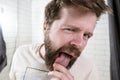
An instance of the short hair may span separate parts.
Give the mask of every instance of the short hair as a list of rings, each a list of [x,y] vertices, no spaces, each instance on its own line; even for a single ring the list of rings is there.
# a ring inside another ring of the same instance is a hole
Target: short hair
[[[110,12],[111,14],[112,10],[108,5],[106,5],[104,0],[52,0],[52,1],[48,3],[48,4],[45,8],[45,20],[48,25],[50,25],[54,22],[53,21],[59,18],[59,12],[61,8],[68,7],[72,7],[81,8],[79,9],[83,8],[95,13],[98,18],[99,18],[102,13],[109,12]]]

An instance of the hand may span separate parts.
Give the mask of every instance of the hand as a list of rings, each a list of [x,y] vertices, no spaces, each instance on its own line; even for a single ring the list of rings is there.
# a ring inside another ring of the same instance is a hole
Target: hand
[[[48,75],[50,76],[51,80],[74,80],[74,79],[70,72],[63,66],[59,64],[55,63],[53,64],[54,70],[54,71],[49,72]]]

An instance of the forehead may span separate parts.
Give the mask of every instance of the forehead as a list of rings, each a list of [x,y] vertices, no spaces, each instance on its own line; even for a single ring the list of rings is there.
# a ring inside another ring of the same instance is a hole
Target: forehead
[[[60,10],[59,17],[59,19],[54,21],[54,22],[58,22],[57,25],[57,26],[60,25],[68,25],[75,26],[80,28],[81,27],[87,27],[92,29],[92,31],[95,26],[97,17],[96,14],[90,11],[86,10],[84,10],[72,7],[68,7],[66,8],[67,7],[63,8]]]
[[[80,6],[79,8],[74,6],[71,6],[67,7],[62,7],[60,10],[59,15],[61,18],[64,14],[65,16],[64,17],[67,15],[75,17],[79,17],[77,16],[81,17],[79,16],[84,16],[88,14],[92,14],[91,13],[95,15],[97,15],[95,13],[91,11],[87,8]]]
[[[89,19],[93,21],[93,22],[91,23],[96,22],[97,17],[95,13],[90,11],[90,10],[82,8],[70,7],[65,7],[61,9],[59,15],[59,19],[61,19],[66,20],[67,18],[67,22],[69,20],[73,21],[73,20],[77,21],[78,19],[81,23],[81,19],[82,21],[86,20],[88,21],[89,20]],[[88,19],[88,20],[87,20],[87,19]]]

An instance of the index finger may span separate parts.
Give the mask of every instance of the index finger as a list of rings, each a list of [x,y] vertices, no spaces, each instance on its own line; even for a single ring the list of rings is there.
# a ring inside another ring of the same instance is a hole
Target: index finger
[[[69,77],[70,80],[73,80],[73,76],[71,74],[68,69],[61,65],[56,63],[54,63],[53,66],[55,71],[58,71],[64,74]]]

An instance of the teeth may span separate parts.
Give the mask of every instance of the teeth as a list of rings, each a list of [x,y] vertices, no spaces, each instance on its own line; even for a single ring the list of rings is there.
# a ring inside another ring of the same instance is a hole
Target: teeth
[[[65,57],[68,57],[68,55],[64,54]]]
[[[67,58],[72,58],[72,56],[67,54],[68,53],[64,53],[64,56]]]

